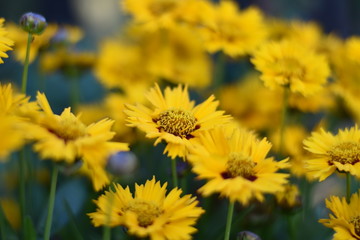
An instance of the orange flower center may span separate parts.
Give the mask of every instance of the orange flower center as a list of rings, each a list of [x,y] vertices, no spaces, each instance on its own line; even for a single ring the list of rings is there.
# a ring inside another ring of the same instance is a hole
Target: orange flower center
[[[330,157],[330,159],[329,163],[332,164],[335,162],[338,162],[342,164],[350,164],[354,165],[356,163],[360,161],[360,144],[356,142],[343,142],[333,147],[328,153]]]
[[[360,236],[360,216],[357,216],[353,217],[350,221],[350,223],[354,225],[355,231],[358,236]]]
[[[163,213],[163,212],[159,206],[153,202],[149,201],[139,200],[135,200],[129,204],[125,210],[130,211],[136,213],[139,226],[146,228],[147,227],[153,223],[155,219]]]
[[[233,152],[229,154],[227,164],[227,171],[231,178],[232,177],[236,177],[240,176],[247,179],[251,179],[255,176],[253,167],[254,168],[256,164],[252,159],[251,157],[245,156],[239,153]]]
[[[188,138],[192,136],[190,135],[197,127],[196,123],[197,121],[196,119],[190,112],[178,109],[172,109],[163,112],[159,114],[158,118],[154,120],[159,127],[160,130],[164,130],[165,132],[184,138]]]

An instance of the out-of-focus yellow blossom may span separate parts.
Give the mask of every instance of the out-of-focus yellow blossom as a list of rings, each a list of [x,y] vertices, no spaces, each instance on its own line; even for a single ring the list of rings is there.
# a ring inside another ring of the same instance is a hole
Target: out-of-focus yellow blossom
[[[325,111],[329,110],[334,107],[335,107],[335,96],[332,91],[331,92],[329,88],[323,88],[316,94],[306,97],[305,96],[301,94],[296,92],[289,95],[289,106],[293,108],[297,109],[302,112],[308,112],[315,113],[321,111]]]
[[[326,227],[331,228],[335,231],[333,238],[335,240],[356,240],[360,239],[360,203],[359,192],[352,194],[349,204],[344,197],[340,198],[337,196],[330,196],[330,198],[326,200],[326,207],[331,210],[332,214],[329,215],[329,219],[321,219],[318,221],[326,226]]]
[[[148,68],[149,72],[161,79],[164,79],[172,82],[176,84],[179,83],[186,84],[190,87],[205,87],[209,85],[211,81],[211,63],[209,57],[206,53],[199,38],[197,37],[196,33],[189,28],[180,26],[175,28],[165,30],[161,30],[148,34],[142,39],[145,53],[145,58],[148,59],[146,67]]]
[[[193,166],[192,171],[196,173],[199,179],[205,179],[208,181],[199,190],[205,197],[216,192],[232,201],[240,201],[243,205],[247,205],[253,198],[261,201],[265,200],[263,194],[268,193],[274,194],[279,191],[283,191],[283,186],[287,181],[288,174],[282,173],[277,173],[278,169],[288,167],[287,159],[278,162],[271,158],[266,157],[271,148],[271,144],[265,138],[258,140],[254,134],[243,129],[234,128],[229,125],[225,125],[201,133],[197,139],[198,140],[190,149],[188,160]]]
[[[180,6],[186,3],[188,1],[180,0],[142,0],[141,2],[130,0],[124,0],[120,2],[121,6],[124,11],[131,14],[134,18],[136,23],[143,24],[146,30],[157,30],[160,28],[166,28],[173,27],[176,23],[180,14],[184,14],[179,11]]]
[[[263,80],[265,85],[271,89],[275,89],[280,86],[287,87],[293,92],[297,92],[307,97],[308,96],[315,94],[321,90],[327,81],[330,74],[330,70],[327,62],[324,56],[317,54],[310,49],[300,45],[300,43],[292,41],[282,41],[278,42],[270,42],[261,46],[254,54],[253,58],[251,60],[257,70],[263,74],[259,77]]]
[[[187,151],[187,147],[195,140],[202,131],[211,129],[218,125],[226,123],[232,118],[228,115],[224,115],[224,111],[216,110],[219,104],[212,95],[202,103],[195,106],[195,102],[190,100],[188,88],[180,85],[172,89],[168,87],[164,89],[164,95],[157,84],[146,93],[147,100],[151,103],[152,107],[147,107],[141,104],[131,105],[127,104],[125,112],[128,116],[127,121],[129,126],[138,128],[146,133],[146,137],[151,138],[156,138],[155,146],[163,140],[167,143],[164,153],[173,159],[176,157],[185,157]]]
[[[244,126],[253,129],[262,130],[275,127],[279,125],[281,121],[282,95],[275,91],[270,91],[264,87],[259,78],[258,74],[253,73],[246,76],[237,83],[222,87],[219,93],[219,97],[221,108],[225,110],[229,113]]]
[[[20,208],[16,201],[14,199],[8,198],[0,198],[0,203],[6,219],[10,224],[12,228],[17,230],[18,229],[20,228]]]
[[[347,128],[343,130],[339,129],[338,134],[334,135],[321,129],[318,131],[312,133],[311,137],[304,140],[304,145],[305,149],[312,153],[306,160],[306,166],[310,174],[320,181],[324,180],[336,171],[349,173],[360,179],[360,163],[359,159],[360,143],[360,131],[357,125],[349,129]]]
[[[143,238],[148,237],[152,240],[169,240],[167,239],[178,240],[191,239],[191,234],[197,231],[193,226],[196,222],[200,215],[204,213],[204,210],[198,206],[198,201],[189,194],[181,197],[182,190],[176,188],[166,194],[167,183],[161,186],[160,181],[156,182],[155,177],[147,182],[143,185],[135,184],[135,197],[130,191],[128,185],[125,189],[119,184],[115,184],[114,190],[107,191],[95,201],[98,208],[96,212],[88,214],[95,226],[99,226],[103,225],[112,227],[119,226],[125,226],[130,234]]]
[[[9,33],[8,36],[13,39],[15,44],[14,47],[14,51],[15,59],[23,63],[25,60],[26,51],[27,45],[28,33],[23,30],[17,25],[13,23],[9,23],[8,28]],[[33,40],[31,44],[30,49],[29,62],[34,61],[38,54],[41,49],[47,47],[50,43],[51,38],[54,37],[58,29],[58,26],[54,24],[49,24],[41,35],[33,35]]]
[[[77,43],[84,37],[84,33],[81,28],[77,27],[78,26],[66,25],[62,25],[64,26],[59,26],[59,27],[56,33],[52,39],[52,42],[55,44],[66,45],[68,44],[73,45]]]
[[[0,64],[4,62],[2,59],[3,58],[7,58],[8,56],[6,53],[7,51],[12,50],[13,42],[13,40],[7,36],[8,34],[6,28],[3,26],[6,19],[0,18]]]
[[[353,36],[349,38],[348,38],[345,43],[345,52],[346,56],[348,56],[350,60],[360,65],[360,36]]]
[[[109,183],[109,179],[106,176],[105,167],[108,156],[118,151],[124,151],[128,150],[128,145],[124,143],[110,141],[113,137],[115,133],[110,130],[113,124],[113,120],[105,119],[87,126],[80,121],[79,116],[75,116],[70,112],[70,108],[66,108],[61,115],[54,114],[44,94],[38,93],[37,97],[37,101],[42,110],[39,115],[30,131],[31,137],[35,142],[33,146],[35,151],[39,153],[41,158],[56,161],[62,161],[68,164],[73,164],[80,159],[86,167],[91,171],[93,175],[102,176],[101,178],[93,178],[93,185],[96,190],[101,189],[104,185]]]
[[[24,138],[23,129],[19,126],[21,123],[18,118],[11,116],[0,114],[1,121],[0,122],[0,162],[5,161],[7,157],[10,153],[20,149],[22,145],[23,145],[25,140]]]
[[[195,30],[204,26],[207,25],[208,22],[212,21],[211,16],[213,16],[215,10],[214,9],[215,6],[212,1],[204,0],[183,0],[184,4],[181,4],[181,6],[179,6],[179,15],[178,17],[180,22],[184,22],[191,26],[195,27]]]
[[[300,192],[297,186],[297,185],[292,184],[288,184],[284,187],[283,191],[278,192],[275,194],[276,200],[279,205],[285,209],[292,209],[300,206],[301,204]]]
[[[204,41],[204,44],[207,50],[212,53],[218,51],[222,51],[226,54],[232,57],[236,57],[253,52],[265,39],[267,34],[262,14],[257,8],[252,7],[240,11],[235,3],[231,1],[221,1],[218,6],[215,7],[207,22],[203,24],[207,24],[198,29]]]
[[[141,85],[146,84],[149,86],[156,80],[155,76],[150,73],[145,66],[146,66],[146,60],[144,57],[142,50],[139,45],[125,43],[119,40],[106,40],[101,43],[98,59],[95,66],[95,74],[102,84],[109,88],[124,88],[125,90],[129,88],[135,88],[135,86],[139,84]]]
[[[47,52],[42,55],[40,61],[40,66],[41,70],[45,73],[51,73],[58,70],[62,70],[66,72],[68,69],[75,68],[79,70],[83,69],[87,69],[91,68],[94,64],[96,59],[95,53],[91,52],[78,52],[73,50],[69,50],[62,48],[52,52]]]

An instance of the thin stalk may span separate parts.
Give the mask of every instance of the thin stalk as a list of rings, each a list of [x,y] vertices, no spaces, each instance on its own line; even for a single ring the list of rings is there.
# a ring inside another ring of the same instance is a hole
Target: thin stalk
[[[103,228],[103,233],[102,240],[110,240],[111,238],[111,226],[110,228],[111,219],[112,215],[111,214],[112,209],[114,200],[114,196],[113,195],[109,195],[111,196],[108,203],[106,211],[106,223]]]
[[[283,105],[281,119],[280,133],[279,152],[280,155],[283,154],[284,146],[284,138],[285,130],[287,123],[288,102],[289,94],[289,87],[285,86],[284,88],[283,99]]]
[[[54,206],[55,200],[55,196],[56,188],[58,173],[58,168],[55,164],[53,167],[53,168],[51,180],[50,192],[48,209],[48,213],[46,221],[44,236],[44,240],[49,240],[50,238],[51,229],[53,213]]]
[[[30,47],[32,40],[33,37],[31,33],[29,33],[28,36],[28,38],[26,52],[24,65],[22,77],[22,93],[25,94],[26,94],[27,85],[28,69],[29,65]]]
[[[216,60],[214,76],[214,84],[213,82],[214,89],[216,89],[221,86],[224,81],[225,75],[226,57],[225,53],[221,52],[220,52]]]
[[[229,240],[230,238],[230,234],[232,221],[234,206],[234,202],[229,201],[229,203],[227,217],[225,232],[225,235],[224,240]]]
[[[26,199],[26,165],[25,152],[25,148],[23,148],[19,153],[19,162],[20,180],[19,184],[20,196],[20,203],[21,221],[21,225],[23,230],[23,234],[25,234],[26,226],[25,227],[26,208],[25,197]]]
[[[104,226],[103,231],[103,238],[101,239],[106,240],[110,240],[111,238],[111,228],[108,226]]]
[[[173,180],[173,185],[174,189],[176,187],[178,187],[178,178],[177,173],[176,158],[174,159],[169,160],[171,161],[172,176]]]
[[[2,208],[1,203],[0,205],[0,225],[1,239],[6,239],[7,236],[6,231],[6,225],[5,223],[6,219],[5,214]]]
[[[294,215],[290,214],[287,214],[287,222],[288,226],[289,238],[291,240],[295,240],[296,238],[296,229],[294,223]]]
[[[350,203],[351,187],[351,176],[349,172],[347,172],[346,175],[346,199],[348,203]]]

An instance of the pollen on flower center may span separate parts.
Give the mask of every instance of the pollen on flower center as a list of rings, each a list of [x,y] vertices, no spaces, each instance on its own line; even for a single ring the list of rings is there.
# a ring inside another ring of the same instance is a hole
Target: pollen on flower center
[[[256,176],[254,176],[254,171],[253,169],[256,165],[251,158],[252,157],[245,156],[239,153],[233,152],[229,154],[227,164],[227,172],[232,178],[240,176],[247,179],[252,179]]]
[[[155,1],[151,4],[150,4],[149,8],[150,12],[156,16],[161,15],[171,10],[176,7],[176,2],[173,0],[162,0],[158,1]]]
[[[161,209],[158,205],[152,202],[148,201],[139,200],[135,200],[135,201],[129,204],[125,211],[131,211],[137,214],[137,219],[140,227],[147,227],[152,224],[157,217],[161,215],[163,211]]]
[[[357,216],[353,217],[350,221],[350,223],[354,225],[355,230],[356,234],[360,236],[360,216]]]
[[[49,131],[66,141],[73,140],[86,135],[86,129],[85,125],[78,120],[75,116],[70,116],[66,117],[62,117],[58,123],[58,125],[54,127],[53,126],[49,127],[48,126]]]
[[[360,161],[360,144],[355,142],[343,142],[333,147],[328,153],[330,156],[330,164],[333,164],[334,162],[338,162],[342,164],[350,164],[354,165],[356,163]]]
[[[192,114],[186,111],[178,109],[172,109],[163,112],[159,114],[158,118],[154,120],[161,130],[163,130],[168,133],[185,138],[186,138],[195,130],[197,126],[196,125],[197,120],[196,119]]]

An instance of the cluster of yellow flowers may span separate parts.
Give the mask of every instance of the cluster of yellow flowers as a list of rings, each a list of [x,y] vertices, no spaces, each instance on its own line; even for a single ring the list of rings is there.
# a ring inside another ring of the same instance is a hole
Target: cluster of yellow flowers
[[[107,170],[109,158],[119,152],[129,152],[129,144],[141,144],[146,141],[135,129],[145,132],[145,138],[154,139],[154,146],[165,142],[163,154],[168,156],[173,165],[174,188],[167,193],[167,183],[162,184],[154,177],[142,185],[135,184],[134,195],[128,187],[115,183],[96,200],[97,210],[88,214],[94,226],[125,226],[130,234],[157,240],[173,240],[192,239],[191,235],[197,231],[195,225],[198,219],[205,211],[197,199],[177,186],[176,161],[178,157],[188,163],[197,180],[205,180],[197,192],[204,197],[216,194],[229,200],[230,206],[237,202],[246,207],[256,201],[264,203],[266,194],[275,195],[278,204],[288,209],[299,207],[299,190],[294,179],[304,177],[305,181],[325,180],[336,172],[347,175],[347,198],[332,196],[325,204],[333,213],[329,219],[320,219],[321,223],[335,230],[334,240],[360,239],[360,192],[351,195],[350,178],[360,178],[360,131],[357,125],[339,131],[336,135],[323,129],[335,129],[331,117],[344,108],[348,117],[356,124],[360,119],[360,102],[358,78],[360,74],[360,37],[353,37],[343,40],[334,35],[323,33],[317,24],[297,21],[287,22],[267,17],[256,7],[241,9],[233,1],[183,0],[123,0],[120,5],[123,11],[131,16],[120,37],[105,38],[99,45],[98,53],[76,51],[76,45],[85,35],[78,27],[49,24],[41,35],[33,36],[27,61],[27,34],[15,24],[4,25],[4,19],[0,19],[0,63],[9,56],[5,52],[12,50],[15,59],[25,65],[39,57],[39,65],[43,74],[51,74],[57,70],[69,78],[75,78],[83,71],[91,69],[94,75],[108,92],[103,101],[95,105],[74,103],[59,114],[54,113],[45,94],[38,91],[35,102],[24,92],[20,93],[10,84],[0,83],[0,161],[8,161],[11,154],[30,144],[40,158],[68,167],[81,163],[79,173],[89,176],[96,191],[102,190],[114,180]],[[252,69],[235,83],[226,83],[226,63],[231,60]],[[308,124],[308,114],[320,116],[321,120]],[[230,232],[225,232],[225,239],[229,239]]]

